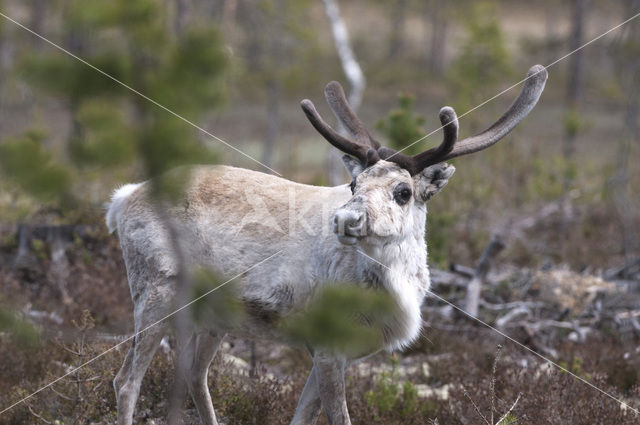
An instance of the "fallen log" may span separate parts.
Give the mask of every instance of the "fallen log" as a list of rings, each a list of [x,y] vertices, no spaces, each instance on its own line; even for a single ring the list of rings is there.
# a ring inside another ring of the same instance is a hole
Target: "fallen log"
[[[466,299],[465,302],[465,311],[471,316],[476,317],[478,313],[478,309],[480,300],[480,295],[482,286],[485,282],[492,263],[494,259],[505,247],[505,245],[499,235],[494,235],[482,255],[472,279],[468,286]]]

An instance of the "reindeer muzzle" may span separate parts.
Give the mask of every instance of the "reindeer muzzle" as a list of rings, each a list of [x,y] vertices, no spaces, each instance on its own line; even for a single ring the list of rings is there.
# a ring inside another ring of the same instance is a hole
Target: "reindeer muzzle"
[[[349,245],[353,245],[357,243],[358,239],[366,236],[367,231],[366,214],[365,212],[342,207],[336,211],[333,218],[333,230],[342,244]]]

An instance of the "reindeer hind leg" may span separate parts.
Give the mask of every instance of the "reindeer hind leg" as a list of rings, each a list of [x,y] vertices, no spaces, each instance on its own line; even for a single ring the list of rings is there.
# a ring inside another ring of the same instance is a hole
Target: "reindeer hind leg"
[[[118,425],[131,425],[133,421],[133,415],[143,377],[162,339],[166,332],[166,326],[157,325],[136,336],[135,341],[132,347],[133,352],[130,361],[130,365],[127,369],[127,358],[121,370],[122,375],[118,374],[119,387],[117,391],[118,421]]]
[[[135,338],[133,338],[129,349],[124,360],[123,364],[121,368],[114,379],[113,384],[117,401],[118,395],[122,386],[130,373],[131,367],[132,362],[135,350]]]
[[[136,334],[122,367],[114,381],[114,387],[116,391],[118,418],[118,425],[131,425],[135,408],[143,378],[163,337],[167,334],[168,325],[165,321],[161,321],[165,316],[170,305],[171,291],[167,289],[168,282],[166,278],[154,276],[157,278],[148,280],[149,284],[146,288],[150,288],[144,298],[135,303],[134,313],[135,329]]]
[[[222,342],[224,335],[221,336],[207,332],[197,334],[195,351],[192,364],[187,382],[202,423],[206,425],[218,425],[209,391],[207,381],[209,367],[218,349]]]

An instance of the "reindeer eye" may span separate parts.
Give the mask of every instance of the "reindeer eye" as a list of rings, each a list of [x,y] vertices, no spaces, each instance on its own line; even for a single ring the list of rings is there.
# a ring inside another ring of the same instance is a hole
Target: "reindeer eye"
[[[411,199],[412,193],[411,188],[405,183],[400,183],[394,190],[394,194],[393,192],[394,199],[398,205],[404,205]]]

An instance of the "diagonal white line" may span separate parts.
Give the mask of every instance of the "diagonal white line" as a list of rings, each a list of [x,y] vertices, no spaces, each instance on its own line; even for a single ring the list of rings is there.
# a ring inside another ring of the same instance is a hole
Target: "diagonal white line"
[[[74,373],[80,369],[92,363],[98,359],[151,328],[155,326],[184,309],[241,276],[269,260],[282,252],[282,250],[280,250],[250,267],[241,273],[238,274],[200,296],[199,296],[171,313],[151,324],[103,352],[87,361],[70,371],[59,377],[25,397],[0,411],[0,415],[8,411],[17,405],[22,403],[44,390],[50,387],[64,378]]]
[[[573,54],[626,24],[638,17],[640,13],[638,13],[608,30],[568,53],[545,66],[539,71],[523,79],[495,95],[469,110],[458,116],[458,120],[481,107],[528,80],[544,70],[546,70],[552,66],[565,59]],[[420,142],[444,128],[444,126],[441,126],[418,139],[387,158],[387,159],[391,158],[395,155],[402,152]]]
[[[254,158],[238,149],[194,123],[131,87],[34,31],[1,12],[1,16],[46,42],[136,94],[194,127],[248,158],[263,166],[278,175],[282,175]],[[0,415],[73,373],[103,356],[136,336],[170,317],[199,300],[278,254],[283,251],[279,251],[270,256],[215,288],[200,296],[161,319],[157,321],[93,358],[20,400],[1,411]],[[466,315],[498,333],[507,339],[567,373],[615,401],[639,414],[638,410],[601,389],[554,362],[481,320],[471,315],[462,309],[443,298],[432,292],[427,292]],[[594,42],[638,17],[640,12],[544,67],[545,70]],[[458,116],[459,119],[481,107],[537,74],[537,73],[524,79],[504,90],[473,108]],[[400,153],[440,130],[445,126],[440,127],[429,133],[395,153]],[[390,270],[390,268],[358,249],[361,254],[384,267]]]
[[[54,47],[70,56],[127,89],[181,120],[194,127],[203,133],[232,149],[262,166],[279,176],[283,175],[251,156],[208,131],[195,123],[149,97],[104,71],[100,69],[83,59],[31,29],[1,12],[0,15],[8,20]]]
[[[621,407],[623,406],[633,411],[637,414],[640,414],[639,410],[622,401],[609,393],[601,389],[585,379],[577,375],[527,346],[523,344],[506,334],[476,317],[466,312],[466,311],[429,290],[428,293],[443,302],[454,308],[470,318],[480,323],[486,327],[496,332],[505,338],[535,355],[575,378],[613,400],[620,403]],[[368,255],[361,250],[357,249],[359,253],[383,267],[391,271],[389,267]]]

